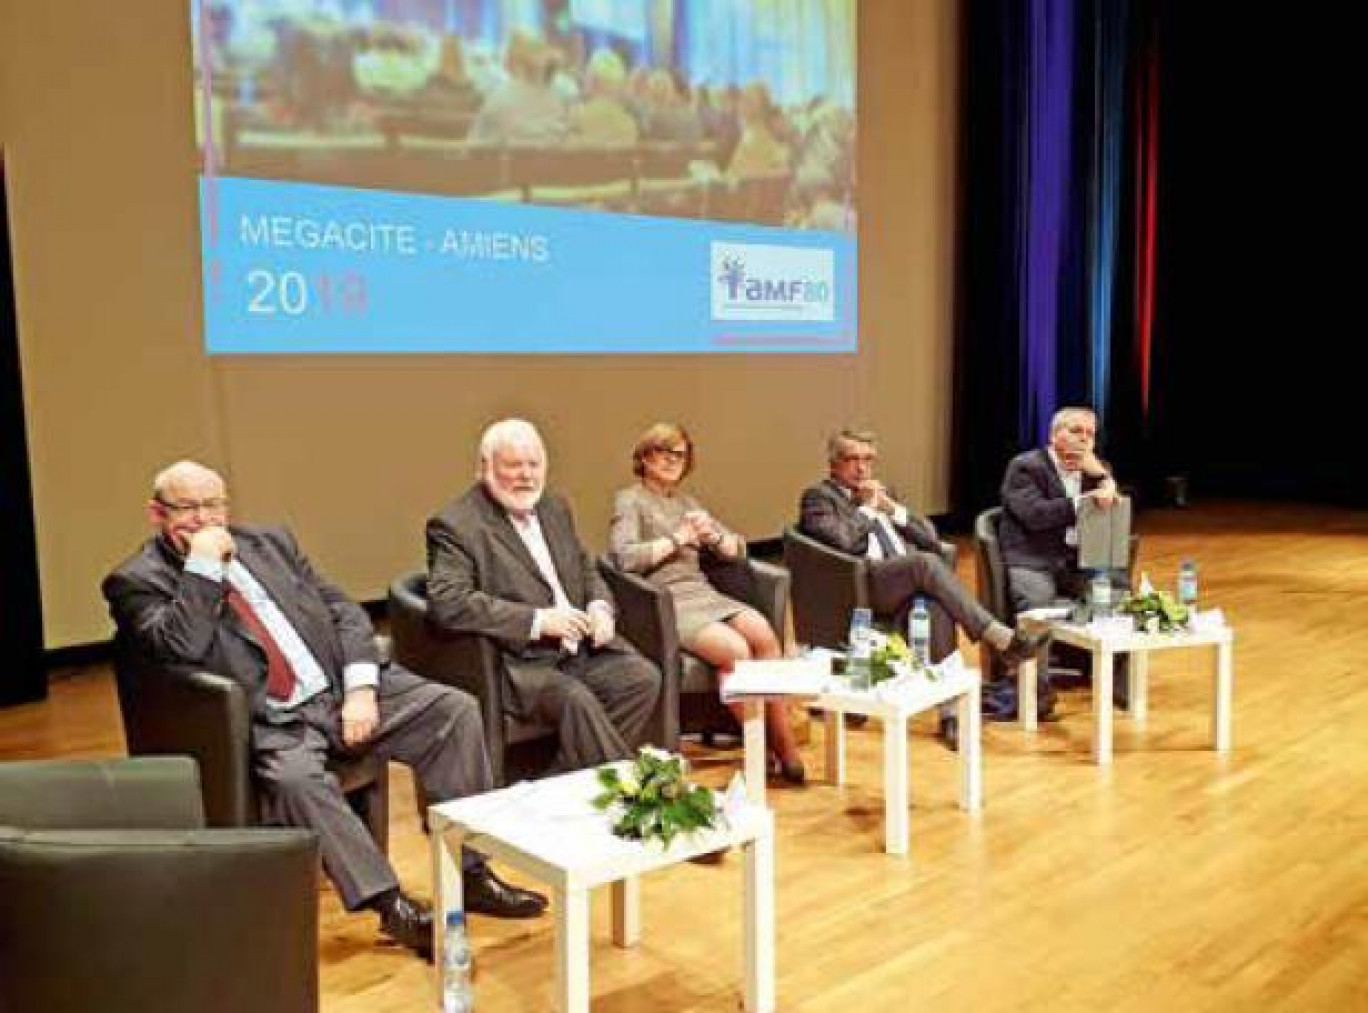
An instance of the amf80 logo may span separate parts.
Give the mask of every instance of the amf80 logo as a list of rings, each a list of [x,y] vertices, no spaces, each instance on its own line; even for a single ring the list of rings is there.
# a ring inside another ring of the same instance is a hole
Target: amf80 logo
[[[834,273],[834,251],[813,248],[715,242],[711,244],[712,300],[713,320],[833,321],[835,312]]]

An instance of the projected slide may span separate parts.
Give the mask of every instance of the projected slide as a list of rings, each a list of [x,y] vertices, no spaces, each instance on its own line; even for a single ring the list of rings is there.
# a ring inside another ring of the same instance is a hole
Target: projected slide
[[[661,353],[848,352],[856,350],[856,0],[192,0],[206,345],[210,353]]]

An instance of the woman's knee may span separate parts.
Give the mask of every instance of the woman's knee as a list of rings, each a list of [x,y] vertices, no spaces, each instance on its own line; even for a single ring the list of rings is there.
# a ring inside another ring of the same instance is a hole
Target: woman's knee
[[[728,667],[738,661],[749,660],[752,656],[750,645],[742,634],[723,623],[712,623],[703,629],[689,644],[688,649],[717,667]]]
[[[745,640],[749,651],[756,658],[773,658],[778,656],[781,650],[778,638],[773,628],[767,620],[757,612],[749,610],[737,617],[736,628]]]

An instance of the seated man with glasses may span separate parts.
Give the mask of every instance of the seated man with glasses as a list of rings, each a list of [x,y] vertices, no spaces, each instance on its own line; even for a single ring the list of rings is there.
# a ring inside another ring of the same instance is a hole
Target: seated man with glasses
[[[323,864],[349,910],[366,908],[379,913],[381,932],[429,958],[432,952],[431,910],[403,892],[393,869],[347,801],[325,763],[330,755],[372,752],[411,766],[429,801],[436,803],[489,790],[493,785],[477,703],[467,693],[423,679],[399,666],[379,664],[370,621],[362,609],[316,572],[286,529],[230,525],[226,484],[214,470],[183,460],[157,475],[148,509],[155,535],[104,581],[103,590],[122,639],[150,661],[176,669],[213,671],[240,682],[249,701],[253,774],[262,792],[264,817],[269,823],[309,828],[318,833]],[[469,911],[505,917],[531,917],[544,910],[543,896],[502,883],[479,855],[468,851],[463,858],[464,903]]]
[[[876,437],[871,433],[846,429],[832,436],[828,442],[829,477],[802,493],[799,525],[801,532],[842,552],[870,559],[872,606],[877,615],[893,618],[902,628],[915,596],[926,596],[931,622],[930,652],[933,663],[955,651],[958,624],[974,642],[984,640],[1013,664],[1036,653],[1038,640],[997,621],[975,598],[939,556],[939,537],[931,520],[911,513],[873,476],[877,459]],[[956,744],[958,730],[953,712],[941,711],[941,734],[952,747]]]

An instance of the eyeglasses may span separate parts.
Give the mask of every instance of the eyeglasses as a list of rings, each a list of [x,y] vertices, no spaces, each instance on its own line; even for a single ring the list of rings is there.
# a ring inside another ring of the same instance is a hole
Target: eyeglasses
[[[184,517],[199,512],[206,514],[220,514],[227,509],[229,502],[227,498],[218,497],[199,501],[184,500],[171,502],[158,497],[154,500],[169,514],[176,517]]]
[[[840,455],[839,460],[843,463],[874,463],[877,459],[877,454],[852,454],[844,454]]]
[[[657,447],[652,451],[672,462],[683,462],[688,459],[689,453],[687,449],[680,449]]]

